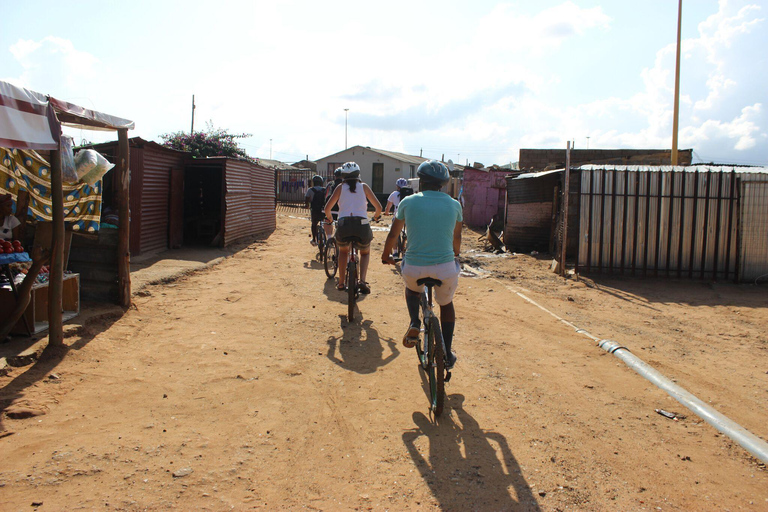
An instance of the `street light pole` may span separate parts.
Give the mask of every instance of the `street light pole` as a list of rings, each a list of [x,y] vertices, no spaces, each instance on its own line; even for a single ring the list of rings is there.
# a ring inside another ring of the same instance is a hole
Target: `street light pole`
[[[270,139],[270,161],[272,158],[272,139]]]
[[[344,109],[345,113],[345,149],[349,148],[348,147],[347,139],[348,113],[349,109],[347,108]]]

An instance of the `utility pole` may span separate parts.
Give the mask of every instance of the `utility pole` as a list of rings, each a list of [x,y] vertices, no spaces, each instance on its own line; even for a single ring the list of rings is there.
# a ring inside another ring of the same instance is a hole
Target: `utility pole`
[[[272,139],[270,139],[270,161],[272,158]]]
[[[563,199],[563,210],[562,229],[561,248],[560,271],[560,275],[564,277],[566,270],[566,251],[568,235],[568,219],[569,193],[569,183],[571,152],[571,142],[568,140],[566,152],[566,164],[564,172]]]
[[[679,0],[677,35],[676,66],[675,79],[675,89],[673,121],[672,147],[671,154],[671,164],[675,167],[678,163],[678,134],[679,112],[680,61],[681,47],[681,24],[682,0]]]
[[[590,137],[588,135],[586,138],[587,142],[586,149],[589,149],[589,141]]]
[[[344,109],[345,113],[345,150],[348,149],[347,137],[348,117],[348,113],[349,109],[347,108]]]
[[[194,130],[194,120],[195,106],[194,95],[192,95],[192,108],[191,127],[190,134],[193,134]]]

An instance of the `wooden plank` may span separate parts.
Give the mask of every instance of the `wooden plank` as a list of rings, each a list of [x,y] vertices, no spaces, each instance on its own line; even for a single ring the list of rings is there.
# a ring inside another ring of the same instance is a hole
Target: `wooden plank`
[[[52,232],[50,272],[49,277],[48,300],[49,344],[53,346],[63,346],[62,292],[63,288],[64,252],[64,226],[63,203],[63,189],[61,169],[61,154],[59,150],[51,152],[51,180],[52,220],[53,228]]]
[[[128,308],[131,304],[130,259],[130,219],[129,202],[130,196],[129,149],[127,129],[119,129],[118,134],[118,155],[116,168],[117,172],[118,194],[119,235],[117,252],[118,260],[119,304],[124,308]]]

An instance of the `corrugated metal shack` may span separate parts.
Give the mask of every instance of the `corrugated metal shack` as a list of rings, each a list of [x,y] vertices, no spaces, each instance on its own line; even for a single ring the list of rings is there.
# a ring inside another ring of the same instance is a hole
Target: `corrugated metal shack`
[[[660,166],[589,166],[581,166],[579,221],[579,243],[577,255],[577,269],[581,272],[603,272],[624,274],[754,281],[768,274],[768,168],[737,168],[726,166],[700,166],[682,167]]]
[[[130,156],[130,204],[131,214],[130,251],[133,256],[167,249],[169,245],[169,234],[172,222],[176,225],[176,219],[172,219],[169,204],[173,175],[183,172],[187,157],[187,153],[168,148],[151,141],[147,141],[139,137],[129,138]],[[116,157],[117,141],[90,146],[112,161]],[[116,185],[112,178],[112,172],[104,176],[104,206],[112,206],[111,195]],[[181,244],[171,244],[177,247]]]
[[[511,175],[506,177],[507,198],[504,235],[504,245],[515,252],[545,251],[554,252],[555,242],[559,235],[558,213],[560,209],[563,169],[543,172],[522,174],[517,176]],[[579,170],[571,169],[570,183],[568,252],[572,253],[577,249],[578,231]]]
[[[139,138],[131,138],[130,143],[130,164],[131,178],[130,189],[131,223],[130,249],[131,255],[197,245],[212,245],[225,246],[246,238],[274,230],[276,226],[274,181],[275,172],[250,162],[224,157],[193,159],[188,153],[176,151]],[[101,229],[98,235],[74,235],[70,257],[70,267],[81,274],[81,293],[84,298],[112,300],[118,292],[116,258],[116,229]],[[111,160],[117,149],[116,141],[92,146]],[[107,173],[104,182],[104,208],[111,206],[112,173]]]
[[[505,176],[511,172],[507,169],[491,168],[481,168],[465,167],[463,173],[464,220],[468,226],[475,227],[486,226],[495,214],[504,214],[506,194],[506,185]]]
[[[768,167],[696,166],[619,166],[585,165],[571,171],[567,247],[568,258],[576,258],[577,271],[584,273],[604,273],[732,280],[746,282],[768,278]],[[562,169],[507,178],[507,208],[503,243],[512,250],[524,252],[535,250],[554,252],[560,238]]]
[[[184,167],[184,188],[182,205],[183,213],[183,239],[185,245],[217,245],[223,247],[239,240],[263,233],[274,231],[277,224],[275,213],[275,172],[251,162],[225,157],[206,158],[188,158]]]

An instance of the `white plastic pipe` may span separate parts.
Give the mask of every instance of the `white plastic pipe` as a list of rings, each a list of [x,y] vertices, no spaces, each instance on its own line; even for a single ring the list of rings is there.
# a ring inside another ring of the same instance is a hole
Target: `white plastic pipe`
[[[680,403],[719,431],[738,444],[763,463],[768,464],[768,443],[720,413],[689,392],[677,385],[630,352],[627,348],[612,340],[602,340],[594,336],[587,331],[578,327],[547,309],[505,283],[495,279],[494,280],[515,294],[549,314],[571,328],[596,342],[600,348],[622,360],[628,366],[674,398]]]
[[[601,340],[598,344],[601,348],[622,360],[625,364],[674,398],[680,403],[722,433],[737,443],[762,462],[768,464],[768,443],[717,411],[692,394],[674,383],[615,341],[607,340]]]

